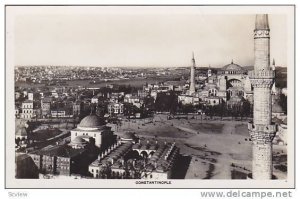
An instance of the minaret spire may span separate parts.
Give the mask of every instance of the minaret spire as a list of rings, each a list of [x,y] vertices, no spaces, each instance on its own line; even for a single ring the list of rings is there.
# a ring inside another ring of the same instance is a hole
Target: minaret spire
[[[256,15],[255,27],[255,31],[258,30],[270,30],[269,27],[268,19],[268,15],[266,14],[260,14]]]

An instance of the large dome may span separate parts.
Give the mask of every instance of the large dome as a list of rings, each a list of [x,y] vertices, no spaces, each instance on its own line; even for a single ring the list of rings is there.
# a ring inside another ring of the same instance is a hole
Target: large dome
[[[103,118],[101,118],[96,115],[90,115],[88,116],[87,116],[81,120],[80,125],[79,123],[78,127],[91,128],[96,128],[102,126],[106,124]]]
[[[225,65],[223,68],[223,70],[228,71],[243,71],[244,69],[239,65],[232,63],[231,64]]]

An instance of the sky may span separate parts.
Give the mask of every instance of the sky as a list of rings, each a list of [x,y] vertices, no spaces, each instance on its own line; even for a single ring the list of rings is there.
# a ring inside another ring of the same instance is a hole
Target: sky
[[[192,52],[194,52],[197,67],[204,66],[221,67],[233,61],[242,66],[254,65],[254,45],[253,34],[255,19],[255,14],[209,14],[196,10],[179,12],[167,7],[158,12],[156,7],[148,7],[142,12],[139,8],[127,7],[124,11],[109,7],[90,10],[84,7],[79,10],[71,10],[67,8],[40,9],[38,6],[35,10],[17,15],[14,19],[13,39],[14,43],[14,57],[15,65],[63,65],[86,66],[140,66],[144,67],[175,66],[187,66],[191,65]],[[286,16],[281,14],[270,14],[269,19],[271,34],[270,58],[275,60],[278,66],[287,66],[287,43]]]

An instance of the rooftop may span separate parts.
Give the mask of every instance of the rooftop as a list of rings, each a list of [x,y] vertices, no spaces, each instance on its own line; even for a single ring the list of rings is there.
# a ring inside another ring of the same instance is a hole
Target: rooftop
[[[86,117],[82,119],[78,126],[78,127],[91,128],[96,128],[102,126],[106,124],[103,118],[101,118],[96,115],[90,115],[86,116]]]

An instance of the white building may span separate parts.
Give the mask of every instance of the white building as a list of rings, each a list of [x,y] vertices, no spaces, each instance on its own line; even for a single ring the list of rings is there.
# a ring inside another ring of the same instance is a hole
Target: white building
[[[80,124],[77,125],[77,128],[71,130],[71,144],[75,139],[77,137],[83,138],[86,142],[90,143],[91,141],[94,142],[95,146],[99,147],[100,148],[104,146],[105,144],[109,145],[113,141],[114,137],[110,127],[106,126],[105,123],[104,119],[101,118],[95,115],[91,115],[87,116],[81,120]]]
[[[27,100],[23,102],[22,105],[22,109],[21,118],[24,119],[30,119],[34,116],[33,105],[33,101],[31,100]]]
[[[108,105],[108,112],[110,115],[117,114],[123,114],[124,112],[124,104],[122,103],[111,103],[109,104]]]

